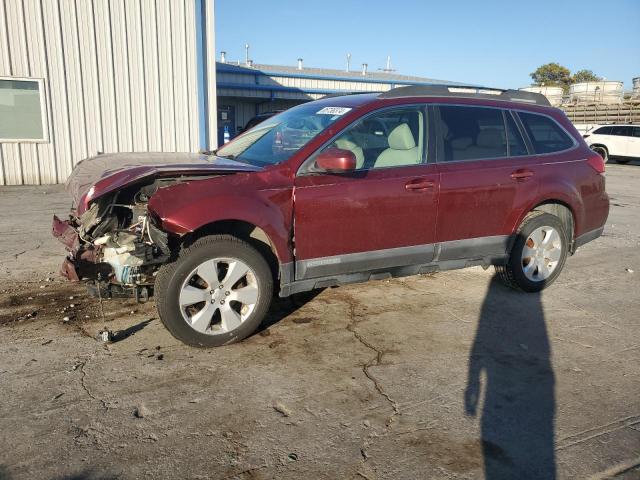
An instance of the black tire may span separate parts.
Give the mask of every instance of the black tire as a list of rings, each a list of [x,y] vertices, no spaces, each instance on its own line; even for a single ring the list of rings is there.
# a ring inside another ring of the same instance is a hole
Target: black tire
[[[627,159],[618,157],[615,158],[616,163],[623,164],[627,164],[629,163],[631,159]]]
[[[525,217],[518,230],[507,263],[503,266],[496,266],[495,268],[498,278],[509,287],[527,292],[538,292],[552,284],[561,272],[567,257],[569,245],[569,237],[563,224],[559,218],[551,214],[539,211],[532,211]],[[559,233],[561,240],[561,253],[558,263],[549,277],[541,281],[533,281],[526,277],[523,267],[522,254],[529,235],[537,229],[545,226],[552,227]]]
[[[188,247],[181,250],[176,260],[161,267],[155,281],[156,306],[160,319],[173,336],[184,343],[198,347],[213,347],[235,343],[245,338],[255,331],[269,310],[273,295],[273,277],[267,262],[261,254],[249,244],[235,237],[228,235],[211,235],[199,239]],[[254,274],[258,287],[258,299],[253,311],[239,327],[229,332],[212,335],[198,332],[191,327],[183,317],[179,304],[180,290],[187,276],[205,260],[222,257],[238,259],[250,267]]]
[[[607,163],[610,157],[609,156],[608,148],[606,146],[602,145],[594,145],[590,147],[592,150],[600,155],[605,163]]]

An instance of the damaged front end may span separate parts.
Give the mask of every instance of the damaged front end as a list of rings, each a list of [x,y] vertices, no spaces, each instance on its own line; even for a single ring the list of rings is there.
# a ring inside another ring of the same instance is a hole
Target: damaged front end
[[[144,299],[150,295],[154,281],[154,276],[159,266],[167,261],[171,253],[168,234],[158,228],[153,217],[147,210],[148,200],[158,188],[176,182],[175,178],[155,181],[148,185],[130,187],[102,197],[92,202],[87,210],[80,215],[71,214],[66,221],[53,216],[53,235],[65,246],[68,253],[61,267],[60,274],[71,281],[88,280],[96,287],[96,293],[107,296],[133,296]]]

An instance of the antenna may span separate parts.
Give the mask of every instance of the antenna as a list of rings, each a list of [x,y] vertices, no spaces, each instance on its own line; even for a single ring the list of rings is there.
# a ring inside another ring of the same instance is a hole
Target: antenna
[[[247,42],[245,45],[245,65],[249,65],[249,50],[250,46]]]
[[[347,57],[346,72],[350,72],[350,71],[351,54],[347,53]]]

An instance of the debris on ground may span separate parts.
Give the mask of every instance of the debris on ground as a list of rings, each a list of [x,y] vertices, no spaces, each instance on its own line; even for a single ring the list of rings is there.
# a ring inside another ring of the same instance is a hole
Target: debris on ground
[[[275,402],[272,406],[274,410],[275,410],[281,414],[285,417],[290,417],[292,413],[289,409],[289,408],[280,402]]]
[[[141,419],[149,415],[149,411],[148,410],[144,404],[139,404],[141,405],[136,406],[133,413],[136,418],[140,418]]]
[[[630,268],[627,268],[625,269],[627,273],[634,273],[634,270]]]
[[[103,343],[109,342],[112,340],[114,335],[113,332],[105,327],[103,330],[99,331],[97,337],[98,341],[100,341],[105,342]]]

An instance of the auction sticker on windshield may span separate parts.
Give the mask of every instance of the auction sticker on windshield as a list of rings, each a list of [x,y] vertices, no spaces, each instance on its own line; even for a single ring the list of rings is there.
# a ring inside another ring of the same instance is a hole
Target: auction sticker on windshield
[[[351,110],[351,108],[343,107],[325,107],[323,108],[317,112],[317,114],[330,115],[339,115],[337,116],[343,115]]]

